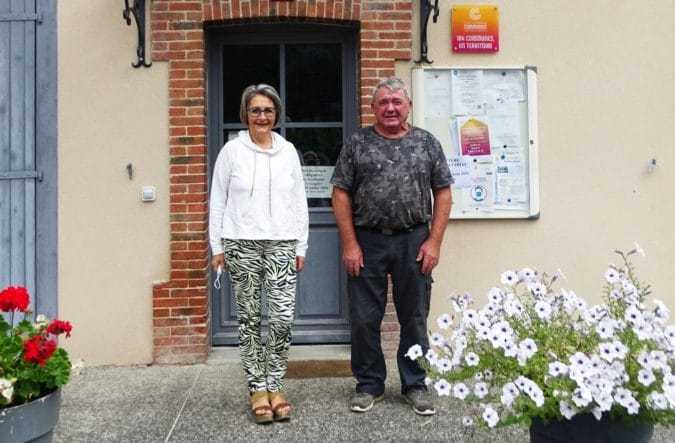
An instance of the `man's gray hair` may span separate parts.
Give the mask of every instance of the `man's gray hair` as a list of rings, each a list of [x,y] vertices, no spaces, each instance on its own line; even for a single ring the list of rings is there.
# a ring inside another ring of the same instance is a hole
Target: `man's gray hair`
[[[373,91],[372,96],[372,102],[375,102],[375,97],[380,88],[387,88],[392,92],[403,91],[404,95],[409,102],[410,100],[410,95],[408,91],[407,87],[404,81],[397,77],[394,76],[381,80],[376,86]]]
[[[275,88],[267,84],[262,83],[255,85],[251,85],[244,89],[241,97],[240,112],[240,116],[241,122],[247,125],[248,124],[247,113],[250,102],[254,96],[261,95],[269,99],[273,102],[275,110],[275,117],[274,126],[277,125],[282,113],[282,106],[280,97]]]

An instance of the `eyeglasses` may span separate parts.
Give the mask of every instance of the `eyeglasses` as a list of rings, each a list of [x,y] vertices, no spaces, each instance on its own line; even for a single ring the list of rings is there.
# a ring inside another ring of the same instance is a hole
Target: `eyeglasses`
[[[247,111],[250,114],[255,117],[257,117],[263,114],[267,117],[275,116],[276,112],[275,108],[268,107],[264,108],[255,107],[253,108],[248,108]]]

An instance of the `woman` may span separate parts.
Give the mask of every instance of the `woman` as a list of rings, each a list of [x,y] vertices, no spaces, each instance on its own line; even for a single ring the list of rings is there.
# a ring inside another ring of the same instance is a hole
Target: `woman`
[[[296,284],[296,273],[302,270],[307,247],[308,227],[308,211],[300,162],[294,146],[272,130],[278,122],[281,114],[281,101],[275,89],[268,85],[261,84],[248,87],[243,91],[239,116],[249,129],[239,132],[238,138],[228,142],[220,152],[215,165],[211,189],[209,227],[213,270],[228,268],[238,308],[240,353],[248,385],[253,418],[258,424],[290,419],[291,407],[282,392],[294,312]],[[261,292],[265,288],[269,311],[269,331],[266,346],[261,345]]]

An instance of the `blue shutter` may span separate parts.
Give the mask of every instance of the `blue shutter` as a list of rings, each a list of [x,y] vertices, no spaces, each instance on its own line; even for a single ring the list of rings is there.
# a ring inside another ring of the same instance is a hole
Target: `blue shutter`
[[[17,0],[0,0],[0,289],[10,285],[26,285],[31,295],[31,301],[35,302],[36,280],[36,184],[37,180],[35,134],[36,31],[37,19],[35,1]],[[41,307],[31,304],[34,311]]]

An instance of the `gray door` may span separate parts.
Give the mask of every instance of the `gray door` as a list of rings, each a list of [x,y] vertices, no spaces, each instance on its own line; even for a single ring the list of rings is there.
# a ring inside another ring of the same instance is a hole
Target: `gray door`
[[[208,29],[209,162],[211,170],[220,149],[228,139],[244,128],[238,117],[241,91],[247,86],[256,83],[272,84],[280,93],[285,110],[277,130],[295,145],[301,157],[306,180],[311,174],[314,185],[307,191],[310,210],[310,234],[306,266],[299,278],[293,338],[293,343],[346,343],[350,341],[346,289],[346,277],[341,265],[339,237],[326,186],[322,184],[322,178],[329,177],[343,142],[357,127],[356,72],[356,28],[294,24],[263,24],[250,27],[242,26]],[[237,344],[237,325],[236,309],[228,279],[220,292],[211,288],[213,344]]]
[[[56,315],[56,269],[55,118],[56,82],[55,1],[0,0],[0,289],[10,285],[26,286],[32,296],[32,311],[52,316]],[[41,153],[37,148],[39,140],[43,147]]]

